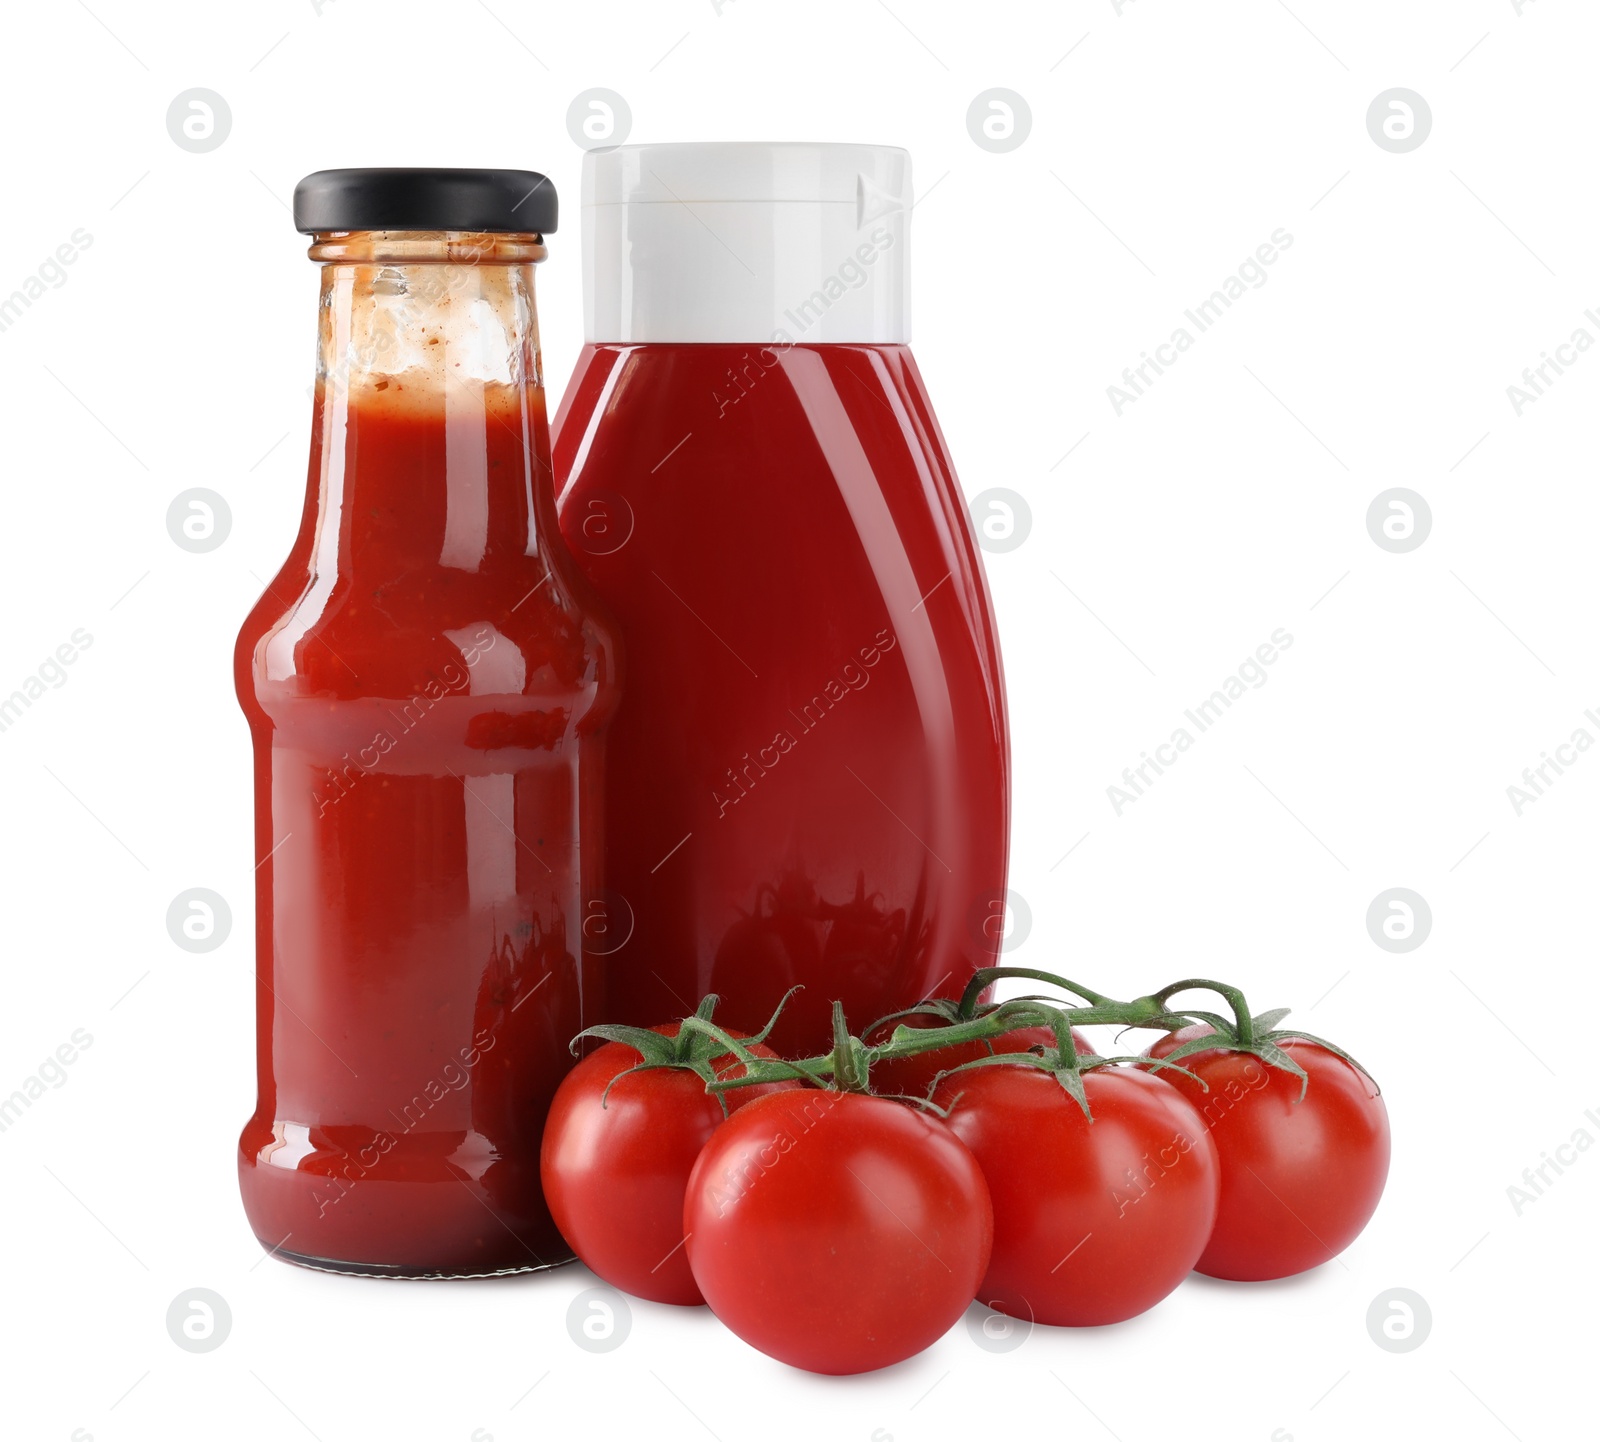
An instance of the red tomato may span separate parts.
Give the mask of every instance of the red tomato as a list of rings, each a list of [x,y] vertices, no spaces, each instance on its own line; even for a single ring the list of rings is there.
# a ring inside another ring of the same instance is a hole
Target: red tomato
[[[993,1255],[977,1298],[994,1310],[1052,1325],[1087,1326],[1123,1321],[1151,1307],[1174,1289],[1192,1269],[1210,1237],[1218,1201],[1219,1167],[1215,1149],[1196,1110],[1162,1082],[1134,1067],[1098,1067],[1082,1075],[1093,1123],[1051,1073],[1023,1066],[997,1066],[960,1074],[943,1082],[934,1099],[950,1109],[947,1126],[974,1152],[990,1186],[995,1226]]]
[[[993,1224],[987,1188],[975,1159],[940,1121],[903,1104],[859,1094],[805,1088],[767,1096],[743,1108],[717,1130],[694,1166],[682,1214],[692,1272],[713,1312],[751,1346],[790,1365],[825,1374],[852,1374],[892,1365],[920,1351],[941,1336],[969,1307],[988,1261]]]
[[[541,1147],[541,1180],[545,1198],[558,1229],[580,1259],[602,1279],[635,1296],[685,1306],[703,1302],[683,1248],[682,1218],[685,1189],[697,1155],[723,1118],[722,1108],[693,1071],[661,1068],[621,1078],[600,1104],[609,1083],[640,1061],[640,1052],[626,1044],[611,1041],[581,1060],[565,1077],[552,1100]],[[726,1092],[730,1111],[789,1084],[778,1082]],[[714,1068],[720,1076],[738,1069],[726,1056]],[[665,1036],[676,1036],[679,1023],[651,1028]],[[762,1044],[750,1049],[767,1058],[775,1054]]]
[[[973,1041],[926,1053],[878,1062],[871,1068],[871,1085],[877,1093],[926,1097],[939,1073],[989,1054],[1025,1052],[1036,1046],[1055,1046],[1055,1034],[1049,1026],[1021,1028],[987,1042]],[[902,1019],[902,1023],[917,1029],[929,1029],[941,1025],[937,1018],[925,1015],[913,1015]],[[1092,1045],[1074,1030],[1072,1036],[1076,1050],[1082,1057],[1095,1055]]]
[[[1314,1043],[1286,1038],[1280,1045],[1310,1076],[1303,1100],[1300,1079],[1244,1052],[1220,1050],[1196,1052],[1177,1063],[1207,1082],[1209,1093],[1176,1072],[1158,1072],[1198,1107],[1218,1148],[1222,1169],[1222,1190],[1215,1230],[1196,1267],[1205,1274],[1231,1280],[1264,1280],[1296,1274],[1330,1260],[1350,1244],[1374,1214],[1386,1180],[1390,1153],[1390,1133],[1385,1105],[1371,1081],[1337,1055]],[[1147,1055],[1162,1057],[1184,1042],[1212,1031],[1203,1023],[1168,1035],[1150,1046]]]

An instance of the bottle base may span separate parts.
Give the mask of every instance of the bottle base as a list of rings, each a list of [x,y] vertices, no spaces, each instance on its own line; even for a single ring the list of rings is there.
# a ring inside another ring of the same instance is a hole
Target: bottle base
[[[254,1118],[243,1135],[238,1156],[241,1195],[252,1232],[267,1254],[310,1269],[349,1275],[414,1279],[493,1276],[544,1270],[572,1259],[572,1250],[556,1229],[539,1190],[537,1142],[524,1142],[517,1163],[497,1154],[486,1166],[476,1151],[464,1148],[460,1134],[413,1131],[387,1145],[341,1138],[334,1152],[317,1129],[316,1146],[289,1164],[262,1161],[286,1151],[273,1143],[280,1133],[295,1137],[294,1123],[273,1123],[263,1144]]]
[[[576,1260],[572,1255],[548,1262],[531,1263],[484,1271],[454,1270],[397,1265],[355,1263],[301,1254],[281,1248],[275,1249],[267,1248],[267,1254],[275,1259],[308,1269],[338,1275],[399,1280],[467,1280],[495,1278],[548,1271],[568,1265]]]

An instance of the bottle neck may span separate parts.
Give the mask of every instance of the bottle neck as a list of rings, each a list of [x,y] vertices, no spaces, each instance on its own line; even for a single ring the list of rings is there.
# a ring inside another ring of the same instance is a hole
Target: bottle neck
[[[328,574],[358,574],[380,586],[425,569],[478,572],[539,553],[540,534],[555,534],[550,458],[531,264],[545,253],[537,237],[367,232],[318,237],[310,255],[322,263],[311,485],[318,515],[317,566]]]

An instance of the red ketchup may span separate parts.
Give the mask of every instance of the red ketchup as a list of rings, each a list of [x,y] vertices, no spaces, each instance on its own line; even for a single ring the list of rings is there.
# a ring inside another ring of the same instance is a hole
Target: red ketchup
[[[583,897],[600,889],[599,728],[616,704],[615,643],[557,534],[531,278],[556,208],[543,178],[524,172],[343,171],[308,177],[296,192],[296,220],[322,265],[319,354],[307,495],[299,537],[239,635],[235,680],[256,748],[258,1106],[241,1135],[238,1165],[246,1211],[258,1239],[278,1256],[332,1270],[399,1276],[484,1274],[549,1266],[570,1257],[541,1199],[538,1164],[543,1119],[577,1030],[602,1019],[598,964],[582,947]]]
[[[804,986],[772,1038],[779,1049],[822,1049],[834,998],[856,1026],[931,994],[958,995],[973,970],[996,959],[1004,904],[1009,799],[1007,728],[1000,660],[984,577],[956,477],[907,340],[905,288],[911,177],[905,152],[861,145],[665,145],[591,152],[584,167],[586,343],[554,423],[558,500],[564,534],[627,640],[630,683],[608,735],[606,862],[609,1019],[644,1025],[687,1014],[706,991],[720,993],[725,1023],[753,1030],[792,985]]]

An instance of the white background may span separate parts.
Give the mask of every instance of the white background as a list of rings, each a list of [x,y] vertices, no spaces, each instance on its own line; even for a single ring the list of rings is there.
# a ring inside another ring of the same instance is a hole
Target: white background
[[[899,0],[662,0],[568,6],[265,1],[247,6],[94,0],[5,11],[3,296],[82,226],[93,244],[0,338],[7,474],[0,693],[9,693],[79,626],[94,644],[0,739],[9,964],[0,1020],[0,1095],[21,1084],[78,1027],[94,1042],[0,1139],[7,1237],[0,1434],[21,1439],[509,1439],[556,1436],[958,1438],[1023,1427],[1086,1439],[1484,1438],[1574,1437],[1591,1411],[1598,1154],[1586,1151],[1518,1215],[1506,1190],[1580,1128],[1600,1140],[1600,1098],[1584,989],[1594,969],[1594,752],[1516,815],[1505,789],[1600,706],[1594,650],[1594,400],[1600,355],[1585,355],[1518,417],[1505,390],[1600,305],[1594,177],[1600,16],[1578,0],[1266,0],[947,4]],[[793,1372],[743,1347],[707,1314],[636,1304],[626,1344],[600,1357],[574,1346],[564,1320],[582,1269],[501,1282],[401,1285],[317,1275],[261,1258],[237,1199],[233,1147],[253,1090],[248,736],[229,677],[235,630],[289,545],[301,505],[316,282],[285,205],[300,174],[334,164],[482,164],[546,169],[566,203],[539,299],[553,400],[581,343],[573,97],[595,85],[627,97],[634,140],[810,139],[904,144],[916,162],[915,348],[969,494],[1004,486],[1032,508],[1027,542],[987,559],[1007,668],[1016,765],[1013,886],[1032,910],[1032,933],[1009,957],[1127,995],[1190,972],[1223,974],[1358,1053],[1384,1082],[1396,1147],[1388,1192],[1373,1225],[1342,1259],[1298,1280],[1247,1288],[1193,1279],[1151,1314],[1109,1331],[1037,1331],[1014,1353],[991,1355],[961,1325],[924,1356],[879,1375],[837,1382]],[[1119,817],[1105,790],[1280,626],[1295,643],[1229,714]],[[1293,247],[1120,418],[1105,390],[1280,226]],[[191,485],[225,495],[234,519],[225,545],[195,556],[168,539],[167,505]],[[168,1339],[167,1304],[191,1286],[221,1293],[233,1312],[226,1344],[194,1356]],[[967,105],[994,85],[1026,96],[1034,127],[1020,148],[992,155],[968,137]],[[168,940],[168,902],[199,885],[232,903],[231,938],[203,956]],[[1368,937],[1368,903],[1392,886],[1421,892],[1434,917],[1424,945],[1396,955]],[[224,95],[233,115],[225,144],[193,155],[168,138],[168,103],[196,85]],[[1365,526],[1372,498],[1399,485],[1428,499],[1433,529],[1409,554],[1380,549]],[[1426,1298],[1433,1330],[1417,1350],[1394,1356],[1368,1337],[1368,1304],[1394,1286]],[[1368,135],[1368,104],[1395,85],[1426,97],[1434,123],[1420,148],[1391,154]]]

